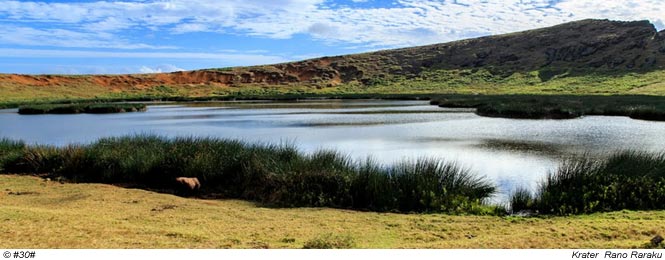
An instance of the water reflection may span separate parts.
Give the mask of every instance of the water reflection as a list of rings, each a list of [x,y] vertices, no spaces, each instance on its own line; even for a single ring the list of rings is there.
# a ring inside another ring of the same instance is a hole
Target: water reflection
[[[652,151],[660,151],[665,145],[665,123],[634,120],[624,117],[589,117],[567,120],[522,120],[478,117],[467,109],[445,109],[430,105],[425,101],[317,101],[303,102],[212,102],[185,104],[162,104],[150,106],[148,112],[104,115],[41,115],[23,116],[16,114],[16,110],[0,110],[0,136],[24,140],[30,143],[60,145],[91,142],[101,137],[134,134],[156,134],[166,136],[207,136],[242,139],[251,142],[292,142],[305,152],[333,148],[358,159],[371,157],[380,162],[388,164],[396,161],[426,156],[454,161],[494,180],[504,193],[519,185],[533,187],[563,159],[578,154],[587,153],[591,156],[601,156],[609,152],[628,149]]]

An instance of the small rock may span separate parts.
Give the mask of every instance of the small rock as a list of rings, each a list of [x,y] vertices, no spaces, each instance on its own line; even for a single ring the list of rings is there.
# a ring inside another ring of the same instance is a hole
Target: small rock
[[[179,177],[174,180],[178,183],[184,188],[191,191],[199,189],[201,186],[200,182],[199,182],[198,178],[194,177]]]
[[[653,246],[659,246],[664,240],[663,236],[657,235],[650,240],[650,241]]]

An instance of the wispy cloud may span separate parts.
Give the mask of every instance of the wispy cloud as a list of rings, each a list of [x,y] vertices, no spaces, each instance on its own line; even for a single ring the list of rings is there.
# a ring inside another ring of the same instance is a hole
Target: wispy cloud
[[[184,69],[183,69],[171,64],[161,64],[163,65],[153,66],[155,67],[142,66],[139,70],[140,73],[162,73],[178,71],[184,71]]]
[[[258,54],[254,53],[217,53],[195,52],[129,52],[107,51],[64,50],[36,49],[0,48],[0,57],[13,58],[108,58],[131,59],[188,59],[219,60],[220,65],[249,65],[275,63],[288,61],[288,59],[279,56]]]
[[[64,46],[83,47],[87,46],[132,49],[161,47],[142,43],[140,38],[133,41],[123,36],[122,31],[140,29],[181,34],[193,32],[213,32],[221,34],[229,33],[276,39],[287,39],[299,34],[305,34],[324,42],[374,46],[406,46],[453,40],[483,35],[510,32],[552,25],[563,22],[587,18],[604,18],[624,20],[635,20],[648,19],[660,26],[664,26],[665,1],[657,0],[628,1],[612,0],[565,0],[561,1],[539,0],[524,1],[520,0],[497,1],[475,0],[442,1],[436,0],[398,0],[388,7],[358,8],[336,5],[333,1],[315,0],[283,0],[279,1],[239,0],[218,1],[214,0],[172,0],[166,1],[147,0],[131,2],[127,1],[72,3],[49,3],[26,1],[0,1],[0,18],[11,23],[0,24],[4,29],[0,29],[0,42],[33,46]],[[35,24],[58,24],[59,29],[28,28]],[[362,0],[352,0],[356,2],[366,2]]]
[[[175,65],[169,64],[143,65],[104,65],[66,64],[44,64],[21,63],[17,64],[10,64],[18,70],[14,73],[35,74],[99,74],[123,74],[146,73],[165,73],[186,70]],[[0,68],[7,66],[7,64],[0,62]]]
[[[57,28],[51,29],[40,29],[24,26],[16,26],[6,25],[0,27],[0,43],[27,46],[46,46],[57,47],[90,48],[130,49],[174,49],[177,47],[171,46],[157,46],[141,43],[135,43],[119,38],[114,34],[107,32],[83,32],[66,29]]]

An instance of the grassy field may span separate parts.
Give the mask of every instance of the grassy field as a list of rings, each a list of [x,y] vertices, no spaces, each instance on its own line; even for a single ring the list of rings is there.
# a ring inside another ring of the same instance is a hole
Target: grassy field
[[[625,211],[577,216],[532,218],[485,216],[456,216],[436,214],[402,214],[363,212],[323,208],[301,208],[281,209],[260,207],[249,202],[233,200],[205,200],[179,197],[135,189],[127,189],[103,184],[64,184],[28,176],[0,175],[3,188],[0,192],[0,240],[4,247],[13,248],[301,248],[305,246],[337,245],[341,247],[364,248],[643,248],[657,234],[665,235],[665,211]]]

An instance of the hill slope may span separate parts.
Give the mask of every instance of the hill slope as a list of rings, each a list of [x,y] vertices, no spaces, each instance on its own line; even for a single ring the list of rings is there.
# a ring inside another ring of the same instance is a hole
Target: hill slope
[[[383,93],[409,92],[484,93],[531,93],[538,92],[625,93],[665,94],[664,74],[665,66],[665,31],[658,32],[648,21],[623,22],[604,20],[583,20],[545,28],[502,35],[484,37],[439,44],[366,53],[313,59],[296,62],[261,66],[200,70],[157,74],[73,76],[45,75],[0,75],[0,101],[17,101],[31,99],[114,97],[145,95],[156,96],[191,96],[224,95],[247,92],[247,94],[303,93],[356,93],[360,92]]]

